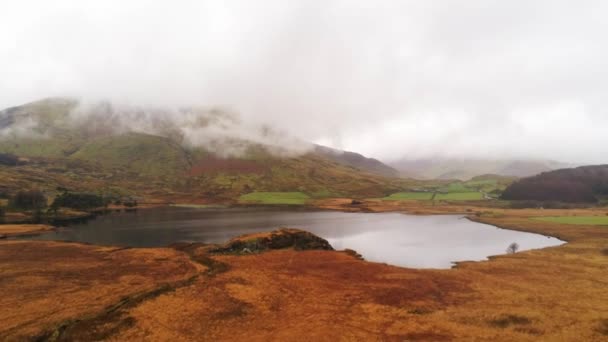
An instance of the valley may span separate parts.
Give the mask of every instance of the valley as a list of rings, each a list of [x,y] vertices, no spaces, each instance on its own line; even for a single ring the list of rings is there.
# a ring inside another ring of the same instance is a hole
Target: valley
[[[167,0],[41,1],[3,1],[0,17],[0,342],[176,341],[381,342],[608,342],[608,102],[608,1],[488,1],[312,0],[256,1]]]
[[[10,137],[0,141],[0,259],[3,279],[0,283],[0,339],[56,341],[87,340],[292,340],[525,340],[600,340],[608,336],[608,299],[605,292],[608,238],[603,187],[606,178],[602,166],[554,171],[527,178],[489,173],[495,169],[483,168],[472,178],[400,178],[398,171],[376,159],[312,144],[298,152],[258,141],[218,137],[197,145],[187,141],[185,128],[162,122],[145,131],[115,130],[109,126],[87,126],[100,112],[94,111],[80,118],[87,124],[70,121],[77,104],[67,99],[47,99],[0,112],[1,130]],[[193,114],[204,133],[209,121],[224,120],[222,113],[203,111]],[[25,123],[36,135],[24,135],[16,128]],[[118,110],[104,106],[104,114],[119,117]]]
[[[240,339],[263,340],[273,337],[289,340],[308,338],[331,340],[345,336],[360,340],[471,340],[530,340],[559,338],[597,340],[605,337],[607,299],[604,287],[608,229],[600,226],[556,224],[530,219],[546,215],[605,215],[603,210],[580,209],[575,211],[522,209],[491,210],[468,205],[461,207],[442,206],[437,212],[482,212],[471,219],[500,227],[555,236],[567,241],[566,245],[494,257],[484,262],[461,262],[451,270],[430,270],[403,268],[361,260],[348,251],[303,250],[286,245],[265,251],[252,253],[214,252],[215,247],[202,244],[179,244],[169,248],[134,248],[99,247],[74,243],[12,240],[0,242],[0,260],[6,280],[0,284],[3,293],[0,319],[5,327],[0,335],[4,339],[41,338],[45,340],[83,340],[168,339],[229,340]],[[423,211],[413,203],[371,201],[355,211]],[[24,296],[32,303],[15,311],[10,307]],[[259,234],[241,238],[247,245],[265,237]],[[556,301],[569,310],[554,310]],[[350,203],[341,203],[342,207],[351,210]]]

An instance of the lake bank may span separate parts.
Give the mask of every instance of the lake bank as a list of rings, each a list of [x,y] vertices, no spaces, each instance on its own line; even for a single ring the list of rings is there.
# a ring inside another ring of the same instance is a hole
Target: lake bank
[[[411,215],[399,213],[355,213],[332,211],[321,211],[304,208],[239,207],[228,208],[163,207],[132,212],[112,212],[29,238],[35,240],[58,240],[87,243],[97,245],[128,247],[165,247],[178,242],[194,242],[206,244],[223,243],[239,235],[268,231],[283,227],[303,229],[326,239],[338,250],[353,249],[363,256],[366,260],[413,268],[449,268],[457,261],[475,261],[484,260],[489,256],[507,253],[506,248],[512,243],[517,243],[522,251],[563,244],[560,240],[539,235],[499,229],[482,223],[472,222],[459,215]]]
[[[52,231],[56,227],[50,225],[40,224],[0,224],[0,239],[11,237],[21,237],[31,235],[37,235],[41,234],[45,232]]]
[[[4,294],[0,316],[4,323],[14,322],[0,336],[7,339],[17,336],[34,336],[56,328],[71,317],[98,317],[94,331],[111,340],[140,339],[154,340],[181,339],[232,340],[236,339],[263,340],[271,338],[332,340],[343,338],[358,340],[536,340],[598,340],[606,337],[608,298],[604,284],[608,283],[608,233],[605,228],[553,224],[527,219],[539,215],[538,211],[504,212],[500,217],[487,215],[477,219],[496,226],[560,237],[570,243],[561,246],[495,257],[489,261],[460,263],[455,270],[416,270],[363,261],[343,252],[278,250],[248,255],[206,255],[204,250],[196,249],[188,253],[165,248],[122,249],[56,242],[6,241],[0,243],[0,264],[8,276],[0,286]],[[109,317],[103,313],[122,302],[117,295],[99,295],[98,288],[85,279],[103,279],[107,273],[96,270],[96,266],[107,265],[112,271],[111,279],[121,279],[121,296],[129,299],[170,285],[169,280],[181,281],[189,279],[203,266],[192,260],[193,256],[224,265],[219,273],[198,276],[189,283],[122,307],[119,315]],[[14,258],[17,246],[21,257]],[[90,254],[101,253],[98,260]],[[72,266],[72,259],[82,261]],[[61,315],[50,315],[59,309]]]

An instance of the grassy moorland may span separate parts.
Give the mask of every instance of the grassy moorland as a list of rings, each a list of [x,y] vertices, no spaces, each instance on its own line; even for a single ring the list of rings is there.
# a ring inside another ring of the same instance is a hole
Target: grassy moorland
[[[125,249],[94,246],[72,243],[63,243],[36,241],[9,241],[0,242],[0,263],[2,272],[0,322],[0,339],[6,341],[16,341],[36,339],[43,340],[52,340],[57,337],[45,333],[69,324],[77,319],[93,319],[100,315],[171,290],[196,276],[205,269],[202,265],[192,262],[185,254],[168,249]]]
[[[451,340],[460,341],[599,341],[608,339],[608,292],[604,289],[608,279],[608,230],[598,226],[559,224],[535,220],[538,216],[605,216],[606,208],[565,210],[511,209],[491,209],[461,204],[435,206],[418,201],[366,201],[355,207],[348,200],[328,199],[315,202],[321,207],[371,211],[405,211],[415,213],[471,213],[471,219],[505,228],[552,235],[567,241],[567,245],[493,257],[488,261],[459,263],[455,269],[445,270],[408,269],[360,260],[351,253],[321,250],[297,251],[289,248],[244,255],[215,254],[205,245],[179,245],[177,249],[117,249],[66,243],[14,241],[0,242],[0,261],[6,281],[0,282],[0,319],[3,323],[0,338],[8,340],[39,338],[65,340],[254,340],[336,340],[383,341],[390,340],[437,341]]]

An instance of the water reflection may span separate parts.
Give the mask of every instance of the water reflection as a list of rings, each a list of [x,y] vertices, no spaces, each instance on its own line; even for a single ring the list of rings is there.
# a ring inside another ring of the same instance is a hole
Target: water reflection
[[[145,247],[165,246],[178,241],[220,243],[238,235],[259,231],[265,231],[281,227],[290,227],[306,229],[326,239],[337,249],[354,249],[370,261],[384,262],[400,266],[430,268],[450,268],[453,261],[482,260],[491,255],[503,254],[510,243],[517,242],[522,250],[558,245],[564,242],[557,239],[534,234],[506,230],[470,221],[454,215],[430,216],[415,216],[396,213],[351,213],[316,211],[239,208],[234,209],[205,209],[168,207],[130,212],[117,212],[95,217],[86,222],[73,224],[57,231],[44,234],[30,239],[66,240],[106,245]]]

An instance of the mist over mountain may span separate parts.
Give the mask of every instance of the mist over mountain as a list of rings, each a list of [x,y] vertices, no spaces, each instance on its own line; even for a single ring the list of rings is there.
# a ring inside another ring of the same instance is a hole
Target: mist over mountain
[[[398,170],[401,176],[422,179],[451,179],[468,180],[476,176],[486,174],[493,174],[502,176],[525,177],[535,175],[539,173],[572,166],[572,164],[549,160],[538,160],[530,159],[526,160],[508,159],[481,159],[449,158],[435,157],[437,158],[419,159],[412,159],[406,158],[396,161],[390,162],[389,165]]]
[[[344,151],[301,140],[266,124],[253,124],[243,121],[238,113],[225,108],[138,106],[102,101],[91,102],[77,99],[57,97],[45,99],[0,111],[0,147],[3,151],[28,156],[59,157],[82,156],[87,142],[96,139],[124,139],[125,134],[138,133],[161,137],[185,148],[201,148],[221,158],[245,158],[253,145],[263,146],[266,152],[277,157],[294,157],[313,153],[343,165],[386,177],[401,177],[421,179],[452,179],[467,180],[482,174],[494,174],[504,176],[524,177],[573,165],[549,160],[529,160],[506,159],[501,160],[453,158],[403,159],[391,162],[389,166],[379,160],[367,157],[355,152]]]
[[[266,125],[253,125],[245,123],[240,119],[239,114],[223,108],[140,106],[128,105],[106,101],[88,102],[72,98],[48,98],[21,106],[9,108],[0,112],[0,140],[57,138],[61,139],[70,134],[69,140],[73,142],[78,137],[92,138],[118,135],[131,132],[143,133],[165,137],[185,146],[202,147],[223,156],[241,156],[246,144],[261,144],[266,146],[276,154],[302,154],[313,149],[313,144],[289,136]]]
[[[294,138],[387,161],[405,156],[412,159],[436,158],[531,160],[557,160],[576,164],[603,163],[608,152],[606,103],[608,44],[605,39],[607,2],[596,1],[573,5],[571,1],[544,1],[518,2],[472,0],[466,3],[438,1],[384,1],[373,5],[368,1],[265,1],[261,4],[243,0],[213,1],[149,2],[144,0],[89,2],[70,0],[45,1],[25,0],[11,3],[7,10],[0,11],[0,109],[50,96],[75,96],[91,103],[103,99],[133,107],[187,108],[192,107],[217,108],[237,114],[246,126],[272,125],[273,129]]]
[[[215,108],[169,108],[121,106],[109,102],[85,103],[69,98],[49,98],[0,111],[0,152],[5,168],[0,168],[5,178],[0,187],[11,193],[24,183],[27,187],[38,186],[52,192],[58,187],[69,187],[95,191],[153,193],[167,195],[174,194],[191,198],[234,198],[253,191],[302,191],[312,196],[331,196],[358,195],[384,196],[388,192],[403,189],[408,182],[389,178],[397,175],[396,171],[377,160],[355,153],[336,150],[296,139],[274,130],[269,126],[253,126],[242,122],[237,114]]]

